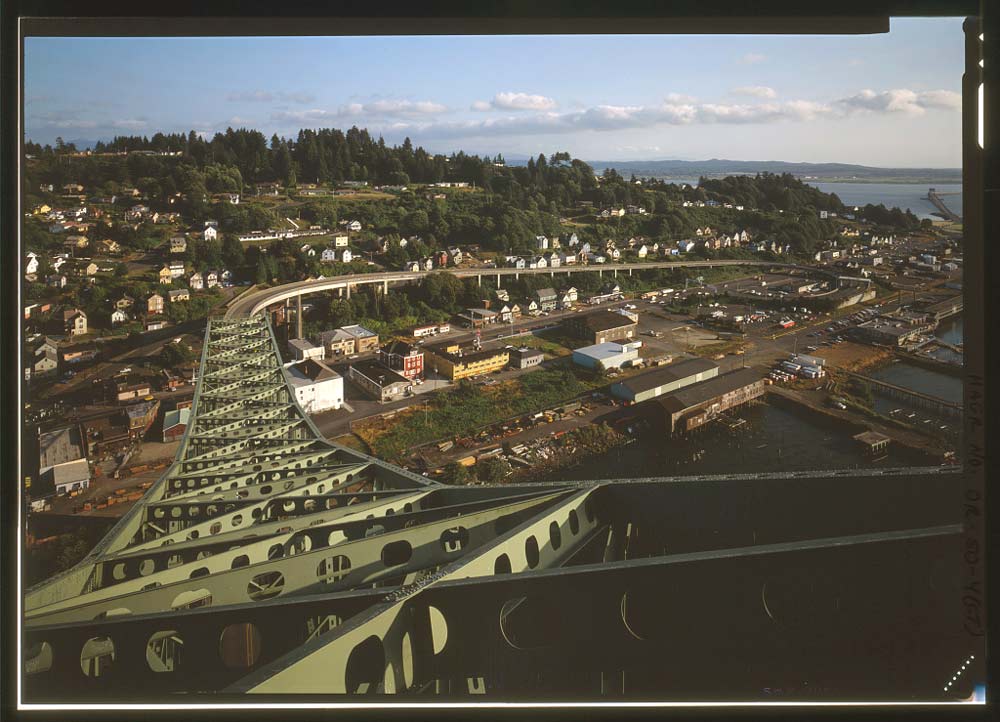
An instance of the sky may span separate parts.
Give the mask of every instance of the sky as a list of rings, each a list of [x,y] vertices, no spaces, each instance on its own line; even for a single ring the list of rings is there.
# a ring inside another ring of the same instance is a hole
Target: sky
[[[565,151],[586,160],[726,159],[853,163],[887,167],[957,167],[961,166],[960,109],[963,39],[960,18],[893,19],[888,34],[848,36],[779,36],[665,35],[208,38],[84,38],[34,37],[25,39],[24,129],[26,138],[38,142],[109,139],[117,135],[194,131],[210,136],[229,127],[245,127],[293,138],[300,128],[364,126],[393,145],[407,137],[432,152],[501,153],[512,158]]]

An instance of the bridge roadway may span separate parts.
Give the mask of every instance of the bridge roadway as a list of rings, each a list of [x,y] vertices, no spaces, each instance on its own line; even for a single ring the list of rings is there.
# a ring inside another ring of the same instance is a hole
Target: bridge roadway
[[[407,283],[420,280],[435,271],[399,272],[381,272],[361,274],[353,274],[294,282],[249,293],[236,299],[226,311],[225,318],[230,319],[249,317],[261,312],[270,305],[317,292],[344,289],[349,299],[352,288],[361,285],[381,284],[386,292],[390,284]],[[628,272],[630,276],[633,271],[669,268],[710,268],[722,266],[752,266],[800,270],[825,275],[837,281],[837,275],[824,269],[796,264],[765,261],[741,260],[702,260],[695,261],[619,263],[615,264],[571,265],[557,268],[521,269],[507,267],[497,268],[467,268],[443,269],[459,277],[478,277],[481,284],[483,277],[496,277],[499,286],[501,276],[515,276],[537,274],[567,274],[586,272],[610,273],[617,277],[618,272]]]

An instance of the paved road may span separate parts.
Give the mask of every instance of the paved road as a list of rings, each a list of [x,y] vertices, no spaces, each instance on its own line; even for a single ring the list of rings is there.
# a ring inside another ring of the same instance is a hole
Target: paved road
[[[230,319],[250,316],[260,312],[269,305],[299,296],[322,291],[350,288],[361,284],[375,284],[404,283],[419,280],[430,274],[444,270],[459,277],[527,275],[536,274],[571,274],[575,272],[605,272],[613,274],[638,270],[681,268],[708,268],[722,266],[758,266],[776,268],[796,269],[836,277],[835,273],[825,269],[803,265],[764,261],[732,260],[687,260],[670,262],[645,262],[612,264],[574,265],[551,269],[481,268],[454,268],[412,272],[382,272],[344,275],[335,277],[294,282],[249,293],[235,301],[226,312],[225,317]]]

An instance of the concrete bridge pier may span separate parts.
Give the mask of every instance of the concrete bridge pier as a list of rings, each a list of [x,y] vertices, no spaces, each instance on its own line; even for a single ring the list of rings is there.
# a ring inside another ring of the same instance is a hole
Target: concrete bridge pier
[[[388,294],[389,286],[389,282],[387,278],[383,283],[383,294],[386,295]]]
[[[349,283],[345,285],[346,291],[346,299],[349,300],[351,299],[351,286]]]
[[[519,273],[515,273],[515,280],[519,280]]]
[[[616,267],[614,270],[613,268],[613,273],[615,278],[617,278],[617,274],[618,270]]]
[[[550,277],[554,279],[554,270],[552,271],[550,271]]]
[[[296,338],[300,340],[303,336],[302,302],[302,294],[296,295]]]
[[[480,287],[482,286],[482,276],[481,274],[477,274],[476,279],[477,277],[477,286]]]
[[[603,276],[603,269],[601,268],[598,269],[599,277],[602,278]]]
[[[501,287],[501,274],[498,273],[497,276],[497,289],[500,289]]]
[[[628,270],[629,276],[630,276],[634,275],[632,273],[633,269],[630,267]]]

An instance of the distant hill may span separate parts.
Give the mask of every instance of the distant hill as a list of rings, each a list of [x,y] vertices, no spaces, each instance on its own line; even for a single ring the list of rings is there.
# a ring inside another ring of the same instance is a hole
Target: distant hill
[[[839,163],[802,163],[779,161],[742,161],[718,159],[699,161],[669,160],[635,161],[587,161],[598,174],[607,168],[614,168],[620,175],[669,179],[674,178],[720,177],[730,175],[764,173],[790,173],[803,179],[833,181],[929,182],[950,183],[960,183],[962,179],[961,168],[885,168]]]

